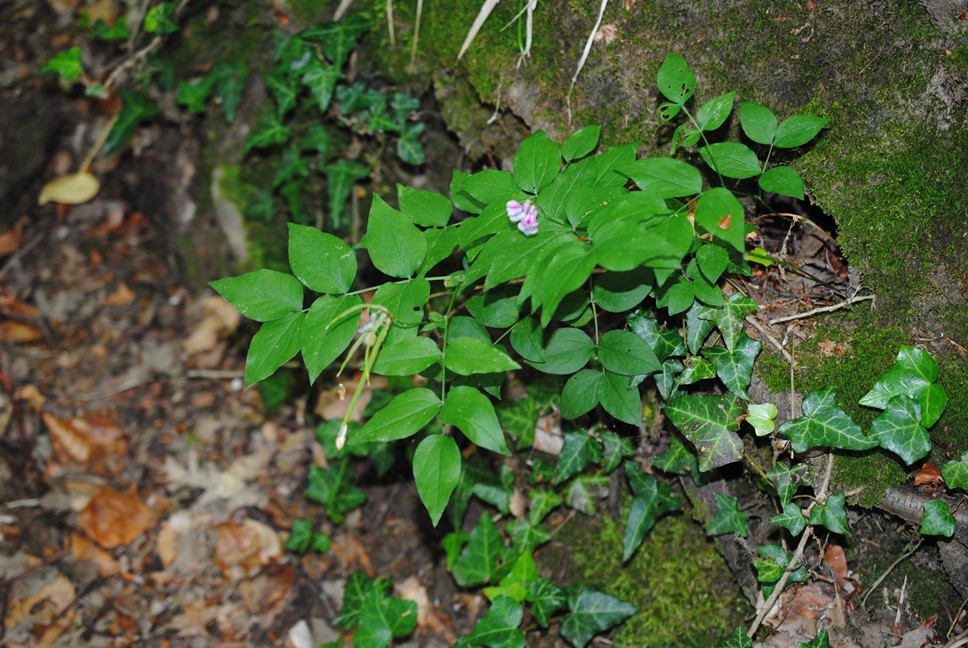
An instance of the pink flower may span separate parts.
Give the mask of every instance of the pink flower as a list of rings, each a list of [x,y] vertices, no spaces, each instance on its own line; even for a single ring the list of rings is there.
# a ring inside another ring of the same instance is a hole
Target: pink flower
[[[520,231],[527,236],[532,236],[538,233],[538,215],[536,206],[532,204],[530,200],[520,203],[514,200],[510,200],[506,205],[508,216],[512,223],[516,223]]]

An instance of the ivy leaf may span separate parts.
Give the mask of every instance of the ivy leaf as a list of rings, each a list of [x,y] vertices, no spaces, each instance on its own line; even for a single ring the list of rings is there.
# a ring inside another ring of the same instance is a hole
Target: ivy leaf
[[[432,524],[436,527],[460,478],[461,470],[461,454],[452,437],[441,434],[433,434],[421,441],[416,450],[413,459],[413,470],[417,491],[431,518]]]
[[[621,168],[621,172],[629,177],[645,194],[661,199],[693,196],[702,192],[702,177],[700,171],[692,165],[678,159],[667,157],[639,159]]]
[[[302,329],[301,350],[311,383],[345,350],[356,335],[361,316],[360,312],[344,317],[339,317],[348,310],[361,304],[363,300],[358,296],[335,297],[328,295],[323,295],[316,299],[306,314],[306,318]]]
[[[664,452],[653,459],[653,467],[665,472],[691,476],[695,484],[699,485],[699,469],[696,457],[683,442],[679,440],[678,435],[673,435],[670,442],[670,447]]]
[[[716,511],[713,517],[707,525],[706,532],[708,536],[720,535],[728,533],[736,533],[744,537],[748,536],[747,516],[737,507],[737,498],[719,493],[715,493],[716,505]]]
[[[953,536],[956,528],[956,520],[950,513],[947,504],[941,500],[932,500],[924,504],[922,521],[920,531],[921,535],[937,535],[944,536],[949,538]]]
[[[638,387],[632,384],[629,378],[606,370],[604,374],[604,379],[598,383],[598,398],[606,412],[618,419],[631,425],[640,425],[642,420],[642,405]]]
[[[898,455],[909,465],[926,455],[931,449],[930,438],[927,431],[920,423],[920,406],[911,398],[903,395],[894,397],[888,402],[886,410],[873,421],[870,438],[876,439],[880,446]]]
[[[292,551],[300,554],[304,554],[311,549],[319,553],[324,553],[329,550],[332,541],[325,533],[312,531],[312,520],[303,518],[293,520],[289,537],[285,544],[286,551]]]
[[[680,385],[689,385],[704,380],[716,377],[716,371],[712,363],[702,357],[692,356],[683,361],[683,369],[678,379]]]
[[[746,420],[754,429],[756,436],[765,436],[771,434],[775,428],[775,419],[778,413],[777,407],[773,403],[755,404],[750,403],[748,407],[748,412]]]
[[[702,105],[697,112],[696,118],[699,128],[703,131],[712,131],[720,127],[725,121],[732,111],[735,96],[735,92],[731,92],[710,100]]]
[[[696,78],[683,57],[675,53],[669,53],[660,67],[657,76],[657,84],[661,93],[672,103],[682,107],[694,93],[696,82]]]
[[[344,598],[342,607],[339,615],[334,622],[335,626],[349,629],[358,623],[362,607],[367,594],[374,587],[386,588],[382,580],[372,581],[363,571],[356,571],[349,576],[344,587]]]
[[[527,520],[514,520],[505,525],[505,530],[511,541],[511,554],[531,553],[539,546],[551,540],[551,534],[538,524],[533,523]]]
[[[551,183],[559,173],[561,166],[561,153],[557,145],[549,139],[544,131],[538,130],[521,143],[515,156],[513,166],[513,176],[519,187],[530,194],[537,194],[544,187]]]
[[[614,373],[627,376],[634,376],[654,373],[661,370],[661,364],[649,344],[639,336],[630,331],[615,329],[605,333],[601,338],[598,347],[599,358],[604,368]]]
[[[826,501],[822,504],[817,504],[812,510],[810,516],[810,524],[815,525],[822,525],[832,532],[845,535],[850,535],[847,525],[847,521],[845,507],[845,493],[837,493],[828,497]]]
[[[83,66],[80,49],[77,45],[67,50],[58,53],[42,65],[39,70],[41,74],[58,74],[65,83],[70,83],[78,79],[83,73]]]
[[[647,343],[654,353],[657,359],[663,361],[672,356],[686,356],[686,348],[678,331],[674,329],[661,329],[657,321],[651,314],[638,309],[627,317],[630,329]]]
[[[716,187],[705,192],[701,195],[696,205],[695,217],[696,221],[703,229],[714,237],[728,244],[741,253],[745,251],[745,226],[744,221],[745,211],[742,205],[731,191],[723,187]],[[741,293],[734,293],[737,297]]]
[[[742,413],[742,408],[736,398],[731,396],[687,395],[674,398],[666,403],[664,410],[674,424],[686,438],[696,446],[699,458],[699,469],[704,472],[739,460],[742,456],[743,442],[736,433],[739,427],[739,417]]]
[[[642,542],[646,533],[650,530],[661,515],[670,511],[679,510],[681,506],[677,498],[667,485],[658,481],[654,476],[646,474],[637,464],[629,462],[625,464],[626,474],[633,492],[633,498],[623,537],[623,562],[628,561]]]
[[[120,148],[133,134],[138,124],[152,118],[158,114],[158,109],[155,103],[144,93],[121,88],[120,93],[122,105],[115,122],[108,134],[105,144],[105,152],[109,154]]]
[[[530,492],[529,499],[528,522],[534,525],[539,524],[544,518],[549,513],[560,505],[562,500],[560,495],[553,491],[544,489],[540,489]]]
[[[530,610],[541,626],[546,628],[550,623],[552,615],[567,604],[567,597],[564,589],[553,583],[550,578],[540,578],[529,583],[526,600],[531,603]]]
[[[481,447],[506,456],[511,454],[505,442],[493,405],[488,398],[474,387],[464,386],[456,386],[448,392],[439,416],[441,422],[445,424],[453,424],[465,434],[472,442]]]
[[[580,475],[568,483],[564,495],[564,500],[566,505],[586,515],[594,515],[596,511],[596,502],[608,496],[609,492],[609,479],[606,475]]]
[[[507,552],[500,533],[489,515],[485,513],[480,518],[461,554],[454,563],[451,572],[458,584],[462,587],[469,587],[489,582],[507,557]]]
[[[721,142],[698,148],[698,152],[706,164],[715,171],[725,177],[736,179],[744,179],[754,177],[762,173],[760,162],[755,152],[746,145],[736,142]]]
[[[435,340],[424,336],[416,336],[398,340],[387,345],[381,349],[372,369],[374,373],[389,376],[407,376],[415,374],[438,362],[442,356]]]
[[[932,385],[938,378],[939,368],[935,359],[925,351],[905,345],[900,348],[896,361],[888,371],[860,401],[860,404],[885,410],[889,401],[896,396],[905,395],[918,400],[922,408],[922,424],[928,428],[937,421],[944,409],[946,397],[942,388]]]
[[[742,102],[740,106],[740,122],[743,132],[754,142],[768,146],[772,145],[775,139],[778,121],[775,115],[769,108],[750,102]]]
[[[813,447],[824,446],[848,450],[866,450],[876,446],[878,440],[864,435],[860,427],[836,404],[836,391],[834,387],[829,387],[823,390],[811,392],[806,395],[802,403],[803,417],[784,422],[778,429],[778,433],[790,438],[793,450],[801,454]]]
[[[803,145],[812,140],[829,121],[828,119],[809,115],[794,115],[781,122],[777,128],[773,146],[777,148],[792,148]]]
[[[275,114],[281,117],[286,115],[296,104],[296,95],[297,89],[294,78],[282,71],[277,71],[266,78],[265,82],[276,104]]]
[[[445,350],[445,366],[450,370],[459,375],[465,376],[479,374],[500,372],[501,373],[520,368],[519,364],[510,358],[503,349],[484,341],[469,337],[460,337],[450,341]]]
[[[387,275],[403,278],[411,277],[420,266],[427,252],[427,242],[422,232],[401,213],[391,207],[378,195],[374,195],[369,217],[367,232],[363,242],[375,267]]]
[[[523,606],[508,596],[499,596],[494,601],[491,607],[468,635],[461,637],[455,647],[474,646],[486,646],[490,648],[525,648],[525,635],[518,627],[523,619]]]
[[[599,463],[601,459],[601,447],[599,441],[583,430],[579,432],[565,432],[563,445],[557,461],[555,473],[555,482],[559,484],[563,483],[568,479],[583,470],[591,463]]]
[[[369,29],[369,22],[365,15],[358,13],[350,13],[340,21],[321,25],[316,25],[303,30],[299,35],[303,40],[320,45],[326,58],[338,68],[342,67],[357,41]]]
[[[634,456],[635,451],[629,439],[621,437],[617,434],[609,430],[604,430],[599,434],[603,447],[603,468],[604,472],[609,473],[616,469],[625,457]]]
[[[762,347],[761,343],[742,333],[734,345],[732,352],[722,347],[713,347],[702,350],[702,354],[712,363],[716,370],[717,375],[730,392],[745,400],[749,400],[746,390],[751,381],[754,362]]]
[[[438,413],[441,408],[440,400],[434,392],[426,388],[413,388],[394,397],[392,401],[370,418],[358,433],[348,436],[347,442],[350,446],[379,441],[385,442],[406,438],[415,434],[425,427]]]
[[[266,148],[275,145],[284,143],[289,140],[291,133],[291,128],[282,123],[278,114],[274,112],[270,112],[264,117],[253,131],[246,139],[244,147],[245,153],[254,148]]]
[[[590,411],[599,404],[599,397],[598,392],[600,383],[604,380],[604,373],[599,370],[582,369],[569,378],[562,390],[560,407],[562,419],[572,420]]]
[[[721,648],[752,648],[752,639],[746,635],[745,629],[741,627],[737,627],[732,634],[723,644]]]
[[[917,399],[921,409],[921,423],[925,428],[929,428],[935,424],[940,417],[946,407],[947,397],[944,389],[939,384],[930,384],[924,390]]]
[[[340,159],[334,163],[323,166],[321,170],[325,173],[327,181],[327,203],[330,221],[334,229],[338,230],[341,226],[343,212],[353,184],[358,181],[369,176],[369,170],[367,166],[353,160]]]
[[[342,76],[339,66],[318,64],[312,67],[302,75],[301,81],[309,90],[310,95],[313,99],[320,113],[325,114],[331,102],[336,84]]]
[[[300,311],[303,306],[303,288],[299,281],[291,275],[268,269],[262,269],[235,277],[221,279],[210,283],[211,287],[234,306],[241,314],[256,321],[265,322],[281,318],[288,314]]]
[[[253,337],[246,358],[245,380],[247,387],[270,376],[280,367],[298,354],[302,344],[302,329],[306,313],[299,312],[289,314],[279,319],[264,323]]]
[[[961,460],[953,460],[948,462],[942,467],[941,471],[946,484],[949,489],[959,489],[968,490],[968,452],[962,455]]]
[[[591,125],[583,128],[571,134],[562,145],[562,154],[567,162],[571,162],[587,155],[595,149],[599,141],[601,129],[601,125]]]
[[[359,506],[365,502],[367,497],[365,492],[355,487],[352,483],[352,471],[349,458],[345,457],[330,462],[329,468],[322,469],[314,465],[310,465],[309,474],[309,485],[305,491],[306,497],[325,506],[327,514],[335,524],[339,524],[344,519],[345,513]]]
[[[517,440],[516,449],[520,450],[533,446],[535,430],[540,412],[537,400],[531,396],[517,399],[512,402],[500,404],[496,409],[501,427]]]
[[[149,33],[165,34],[177,31],[178,27],[175,21],[175,16],[176,2],[163,2],[148,10],[145,16],[143,24],[145,31]]]
[[[792,168],[788,166],[778,166],[770,169],[765,172],[757,179],[760,186],[764,191],[792,197],[802,200],[804,199],[804,185],[801,176]]]
[[[210,77],[205,78],[194,82],[188,82],[182,81],[179,85],[176,94],[176,102],[186,107],[190,113],[200,113],[205,111],[207,99],[210,95],[213,88],[213,84]]]
[[[771,523],[777,526],[784,527],[790,532],[793,537],[797,537],[802,532],[806,525],[806,521],[798,505],[791,503],[787,503],[784,507],[782,512],[771,519]]]
[[[510,564],[510,570],[499,582],[497,586],[488,587],[483,589],[484,596],[493,601],[502,596],[508,597],[519,603],[525,600],[528,584],[538,578],[537,567],[530,550],[520,554],[516,560]]]
[[[791,502],[794,495],[801,484],[809,484],[809,477],[805,470],[807,466],[800,464],[793,468],[779,461],[767,474],[767,478],[773,483],[780,500],[781,507],[786,508]]]
[[[813,639],[808,642],[799,644],[799,648],[829,648],[830,644],[828,634],[826,630],[822,630]]]
[[[289,260],[294,274],[308,289],[323,293],[345,293],[350,289],[355,278],[357,269],[357,261],[353,250],[341,239],[312,227],[289,223]]]
[[[392,642],[394,637],[403,637],[411,634],[417,625],[417,602],[390,597],[384,586],[375,586],[367,590],[360,612],[358,626],[353,638],[356,648],[387,648]]]
[[[685,317],[686,341],[689,351],[694,354],[698,353],[709,334],[717,325],[713,317],[722,319],[721,315],[713,315],[714,312],[718,312],[725,309],[711,309],[696,302],[687,312]],[[724,326],[731,331],[730,342],[734,339],[736,334],[742,330],[742,319],[746,317],[743,314],[738,327],[738,331],[734,331],[730,323],[723,319]],[[727,309],[731,302],[732,296],[727,302]],[[728,342],[726,348],[732,348]],[[727,335],[723,334],[724,341]]]
[[[571,612],[562,619],[560,632],[575,648],[583,648],[597,634],[625,621],[638,610],[635,606],[607,594],[587,589],[583,589],[571,607]]]
[[[512,345],[516,351],[524,357],[529,365],[546,374],[563,375],[569,375],[581,369],[586,365],[594,350],[595,346],[590,337],[581,329],[567,327],[555,330],[541,352],[544,360],[538,361],[528,359],[529,355],[534,356],[534,351],[527,342],[526,333],[526,327],[518,337],[518,344],[515,343],[515,335],[512,331]],[[539,340],[541,331],[535,321],[529,325],[534,327]],[[518,326],[515,331],[522,327]]]

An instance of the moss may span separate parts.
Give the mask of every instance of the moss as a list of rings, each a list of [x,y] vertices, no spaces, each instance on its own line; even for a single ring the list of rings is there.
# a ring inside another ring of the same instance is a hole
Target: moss
[[[592,519],[580,518],[570,522],[562,528],[557,539],[571,550],[568,574],[587,587],[607,592],[636,606],[639,611],[608,637],[615,646],[657,647],[717,645],[738,626],[743,624],[744,614],[750,611],[723,559],[700,527],[694,524],[684,515],[667,516],[659,520],[631,560],[624,565],[621,560],[624,525],[603,514]]]

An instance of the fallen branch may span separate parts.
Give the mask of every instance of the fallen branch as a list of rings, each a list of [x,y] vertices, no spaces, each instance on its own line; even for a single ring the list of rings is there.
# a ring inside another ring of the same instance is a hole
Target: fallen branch
[[[893,562],[869,588],[862,600],[861,605],[862,609],[866,610],[866,601],[870,595],[899,564],[914,554],[923,542],[923,538],[919,538],[918,542],[914,546],[914,547]]]
[[[857,296],[855,295],[837,304],[829,306],[816,308],[809,311],[767,321],[771,324],[777,324],[807,318],[819,314],[836,311],[850,306],[856,303],[864,301],[875,300],[876,296],[874,295]]]

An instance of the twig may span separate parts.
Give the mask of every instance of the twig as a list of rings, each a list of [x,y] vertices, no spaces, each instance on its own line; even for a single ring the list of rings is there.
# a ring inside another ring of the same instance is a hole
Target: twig
[[[105,89],[111,88],[115,83],[123,79],[122,74],[137,62],[146,57],[158,47],[163,42],[163,35],[157,34],[149,44],[134,54],[115,68],[107,78],[103,85]],[[189,0],[182,0],[176,8],[175,13],[179,13],[187,4]]]
[[[968,645],[968,631],[966,631],[958,636],[957,638],[950,643],[946,644],[943,648],[960,648],[961,646]]]
[[[415,23],[414,32],[411,50],[411,56],[409,66],[412,72],[415,66],[415,62],[417,54],[422,13],[423,5],[423,0],[417,0]]]
[[[950,637],[950,636],[960,617],[962,612],[968,604],[968,598],[966,598],[958,609],[945,636],[946,638]]]
[[[394,24],[393,11],[393,0],[386,0],[386,13],[388,30],[389,40],[391,48],[394,48],[396,45]]]
[[[856,296],[856,292],[855,295],[839,303],[830,306],[820,307],[804,312],[785,317],[769,320],[769,324],[777,324],[807,318],[822,313],[833,312],[863,301],[873,300],[877,297],[874,295]]]
[[[751,315],[746,317],[746,322],[750,324],[773,344],[788,363],[792,365],[795,362],[792,356],[782,345],[755,316]]]
[[[808,526],[803,532],[799,543],[791,558],[789,563],[783,574],[777,583],[771,596],[766,600],[746,634],[752,638],[779,598],[790,576],[799,566],[806,546],[813,532],[813,526]],[[833,461],[833,454],[828,452],[826,462],[824,478],[817,493],[817,497],[806,510],[805,515],[809,520],[809,513],[817,503],[826,500],[827,494],[832,473]]]
[[[571,81],[569,89],[566,98],[566,103],[568,122],[571,125],[572,117],[570,102],[570,98],[579,75],[586,61],[594,40],[595,35],[599,29],[607,6],[608,0],[602,0],[596,22],[586,42],[583,52]]]
[[[861,602],[861,606],[866,612],[866,601],[870,595],[899,564],[914,554],[923,542],[923,538],[920,538],[911,550],[904,554],[892,563],[870,587]]]

